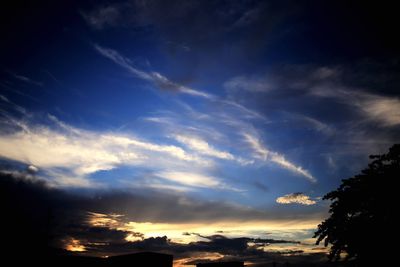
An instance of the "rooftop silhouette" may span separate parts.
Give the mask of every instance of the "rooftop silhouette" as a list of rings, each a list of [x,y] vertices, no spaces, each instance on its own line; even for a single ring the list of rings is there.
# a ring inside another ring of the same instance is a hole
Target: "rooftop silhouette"
[[[138,253],[127,254],[107,257],[98,257],[76,256],[65,255],[63,256],[53,256],[48,259],[49,263],[58,266],[71,266],[75,267],[79,266],[110,267],[146,266],[159,267],[173,267],[173,256],[166,254],[151,252],[140,252]]]
[[[244,266],[244,262],[238,261],[232,261],[228,262],[219,262],[203,263],[199,263],[195,266],[200,267],[242,267]]]
[[[151,252],[139,252],[141,253],[128,254],[109,257],[105,259],[107,266],[135,266],[135,264],[142,264],[145,266],[169,267],[172,267],[173,263],[173,256],[171,255],[159,253]]]

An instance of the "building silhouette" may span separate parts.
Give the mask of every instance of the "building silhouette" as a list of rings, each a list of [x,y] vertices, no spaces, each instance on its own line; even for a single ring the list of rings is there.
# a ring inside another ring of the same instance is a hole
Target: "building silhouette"
[[[199,263],[195,266],[200,267],[242,267],[244,266],[244,262],[238,261],[232,261],[228,262],[219,262],[203,263]]]
[[[128,254],[115,256],[111,256],[106,258],[94,257],[82,256],[78,256],[64,255],[54,256],[45,260],[46,264],[41,265],[43,266],[48,265],[48,266],[69,267],[113,267],[173,267],[173,256],[166,254],[151,252],[140,252],[138,253]]]
[[[107,266],[118,267],[141,266],[167,267],[173,267],[173,255],[151,252],[139,252],[141,253],[128,254],[124,255],[112,256],[105,259]]]

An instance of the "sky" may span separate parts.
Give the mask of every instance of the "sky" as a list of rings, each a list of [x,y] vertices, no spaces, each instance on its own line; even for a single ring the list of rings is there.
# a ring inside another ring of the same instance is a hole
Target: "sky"
[[[153,250],[175,254],[175,266],[188,266],[199,261],[240,258],[250,264],[279,259],[321,259],[326,251],[323,247],[314,245],[313,234],[317,226],[328,215],[329,203],[321,198],[340,184],[341,180],[355,175],[368,164],[368,155],[385,153],[400,137],[399,42],[396,38],[395,8],[387,5],[348,1],[177,1],[127,0],[123,1],[57,1],[53,3],[11,1],[1,9],[0,80],[0,167],[3,187],[10,192],[15,206],[24,211],[29,205],[40,212],[47,204],[54,212],[58,227],[55,233],[57,246],[82,255],[105,256],[143,250]],[[31,205],[31,199],[41,199],[36,207]],[[65,223],[66,216],[74,223]]]

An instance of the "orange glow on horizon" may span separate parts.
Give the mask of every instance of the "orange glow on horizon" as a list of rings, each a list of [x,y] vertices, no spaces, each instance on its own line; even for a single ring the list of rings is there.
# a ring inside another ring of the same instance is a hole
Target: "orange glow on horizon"
[[[171,242],[183,244],[182,245],[200,241],[209,241],[207,237],[215,235],[222,235],[231,238],[247,237],[252,238],[275,238],[282,232],[286,240],[302,241],[298,244],[292,243],[273,243],[258,247],[250,241],[247,246],[266,251],[287,254],[296,254],[296,251],[302,251],[307,254],[326,252],[326,248],[314,245],[315,240],[310,237],[304,239],[304,233],[316,228],[321,219],[299,220],[278,220],[239,221],[199,222],[176,223],[158,222],[144,222],[126,221],[123,215],[94,213],[89,212],[87,222],[93,226],[99,226],[124,231],[126,232],[125,240],[129,242],[139,242],[148,238],[167,237]],[[173,266],[177,267],[196,266],[187,264],[196,260],[216,260],[221,259],[225,256],[215,252],[197,252],[186,258],[175,259]],[[68,250],[73,251],[84,251],[85,247],[77,240],[73,239],[68,242]]]
[[[163,223],[141,222],[130,222],[122,224],[115,229],[136,233],[142,233],[144,238],[167,236],[171,241],[185,244],[203,239],[196,235],[189,235],[183,233],[199,233],[206,236],[215,234],[219,231],[223,231],[222,234],[228,237],[241,237],[246,236],[255,238],[260,237],[260,233],[266,233],[269,231],[291,231],[295,232],[301,230],[315,229],[319,221],[305,221],[301,222],[293,221],[279,222],[256,221],[252,222],[229,222],[207,223]],[[126,239],[128,241],[135,241],[140,240],[136,235],[128,235]]]
[[[205,260],[203,259],[212,260],[218,260],[223,258],[225,256],[221,254],[216,252],[201,252],[203,253],[199,253],[196,255],[192,255],[191,257],[187,258],[178,259],[173,261],[173,267],[182,267],[197,266],[194,264],[186,264],[188,263],[195,260]]]
[[[82,252],[86,251],[86,250],[85,246],[81,244],[79,240],[72,238],[68,240],[65,246],[65,249],[72,252]]]

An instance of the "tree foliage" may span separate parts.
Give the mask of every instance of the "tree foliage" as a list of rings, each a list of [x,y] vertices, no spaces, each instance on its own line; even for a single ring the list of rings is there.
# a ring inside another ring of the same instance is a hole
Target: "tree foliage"
[[[387,154],[379,155],[371,155],[372,162],[359,174],[353,177],[342,180],[342,184],[335,190],[325,195],[323,199],[332,201],[330,207],[330,217],[321,223],[314,235],[317,239],[316,243],[324,242],[325,246],[331,245],[329,256],[330,260],[337,260],[341,258],[341,255],[346,255],[346,259],[351,259],[364,264],[374,259],[385,257],[385,248],[388,244],[390,239],[393,235],[394,219],[395,209],[393,208],[397,189],[397,181],[400,177],[400,144],[393,145]]]

